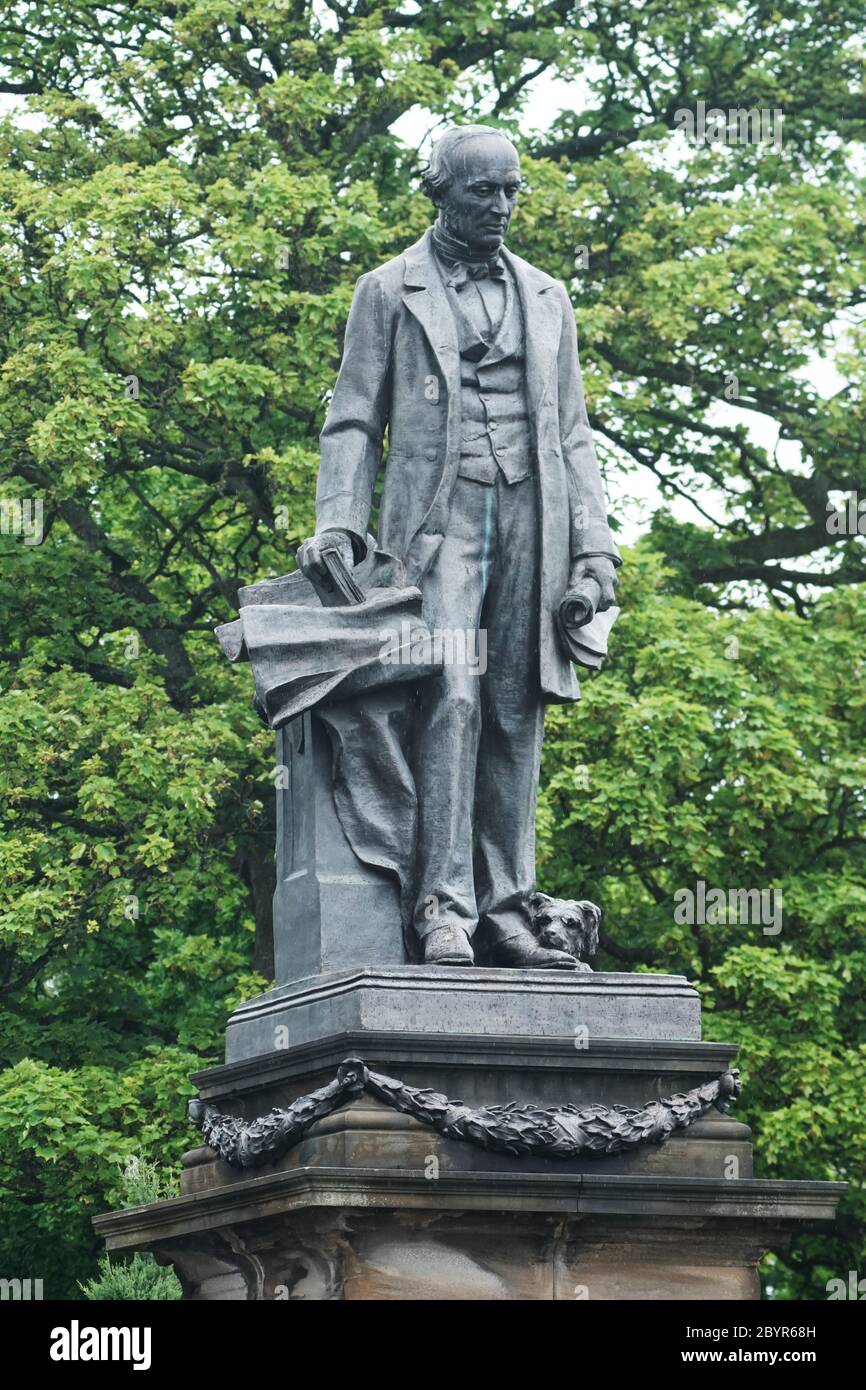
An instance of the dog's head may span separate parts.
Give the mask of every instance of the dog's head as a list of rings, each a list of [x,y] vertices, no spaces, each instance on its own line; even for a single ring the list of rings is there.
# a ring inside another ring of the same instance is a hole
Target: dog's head
[[[586,961],[597,952],[601,910],[588,900],[560,900],[540,892],[534,892],[530,897],[528,903],[534,933],[540,945],[547,948],[567,951],[580,960]]]

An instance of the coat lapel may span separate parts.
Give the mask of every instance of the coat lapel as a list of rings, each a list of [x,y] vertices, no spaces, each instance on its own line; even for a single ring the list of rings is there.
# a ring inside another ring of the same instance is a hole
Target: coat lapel
[[[538,406],[557,360],[562,326],[561,306],[555,291],[556,283],[553,279],[503,248],[502,254],[512,272],[518,288],[523,314],[526,349],[526,380],[528,404],[531,418],[535,423]]]
[[[439,271],[436,265],[428,231],[405,255],[403,303],[423,328],[442,372],[450,396],[459,392],[460,386],[458,338],[456,324]]]
[[[405,557],[407,583],[417,584],[435,558],[447,525],[451,494],[459,462],[460,428],[460,364],[457,327],[432,250],[429,230],[405,255],[403,304],[420,325],[434,354],[445,384],[447,396],[446,446],[443,467],[434,495],[426,511],[414,527]]]

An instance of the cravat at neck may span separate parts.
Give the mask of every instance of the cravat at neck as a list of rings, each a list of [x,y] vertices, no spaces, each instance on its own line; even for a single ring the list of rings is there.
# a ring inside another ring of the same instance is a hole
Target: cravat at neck
[[[437,255],[446,263],[465,267],[468,277],[474,279],[487,277],[500,278],[504,275],[504,266],[498,250],[487,254],[480,254],[470,248],[468,244],[450,235],[438,221],[433,225],[431,233],[433,248]]]

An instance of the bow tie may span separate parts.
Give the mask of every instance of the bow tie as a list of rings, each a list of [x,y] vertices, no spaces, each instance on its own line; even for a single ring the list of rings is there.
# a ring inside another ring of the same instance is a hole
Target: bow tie
[[[478,264],[468,264],[464,262],[454,262],[449,264],[448,286],[460,292],[472,281],[477,281],[486,278],[502,280],[505,274],[504,265],[500,258],[496,257],[489,262]]]

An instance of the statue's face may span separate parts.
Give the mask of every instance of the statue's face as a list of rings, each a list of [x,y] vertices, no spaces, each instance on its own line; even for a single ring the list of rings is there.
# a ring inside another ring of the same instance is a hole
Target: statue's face
[[[439,214],[448,233],[469,244],[472,249],[484,253],[496,252],[505,238],[516,203],[520,184],[520,164],[516,150],[505,137],[483,135],[462,142],[449,154],[448,165],[453,181],[443,196]]]

